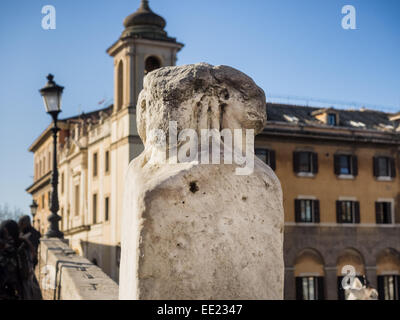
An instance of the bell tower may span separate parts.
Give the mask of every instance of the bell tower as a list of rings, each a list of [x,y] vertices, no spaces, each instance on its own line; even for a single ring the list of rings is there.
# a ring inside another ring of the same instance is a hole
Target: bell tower
[[[123,23],[125,27],[120,37],[106,52],[114,59],[114,104],[110,132],[111,143],[110,150],[110,167],[111,182],[110,205],[110,226],[112,246],[110,253],[113,261],[118,261],[118,250],[121,239],[121,219],[125,174],[131,160],[141,153],[143,149],[143,145],[137,131],[136,120],[136,104],[138,96],[143,86],[143,78],[149,72],[160,67],[175,65],[177,53],[184,45],[177,42],[175,38],[169,37],[164,29],[167,22],[160,16],[154,13],[150,8],[147,0],[142,0],[138,10],[125,18]],[[118,279],[119,269],[118,263],[111,263],[111,272],[114,279]]]
[[[124,19],[123,23],[125,28],[118,41],[111,46],[106,52],[114,58],[114,111],[117,112],[125,108],[131,107],[135,107],[137,99],[143,85],[143,77],[149,72],[160,67],[175,65],[177,52],[183,47],[183,44],[177,42],[175,38],[169,37],[164,29],[166,25],[166,21],[160,16],[156,14],[150,9],[148,0],[142,0],[139,9]]]

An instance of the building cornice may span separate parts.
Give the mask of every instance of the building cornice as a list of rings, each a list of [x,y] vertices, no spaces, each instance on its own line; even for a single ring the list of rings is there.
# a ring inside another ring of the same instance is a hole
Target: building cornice
[[[376,130],[362,129],[354,129],[342,127],[332,127],[330,128],[314,125],[290,124],[270,121],[260,135],[263,136],[271,136],[300,139],[328,140],[342,142],[349,142],[370,143],[383,144],[400,145],[400,140],[398,134],[390,132],[381,132]]]
[[[52,171],[49,171],[46,175],[42,176],[39,180],[35,181],[32,185],[27,188],[26,191],[31,194],[33,194],[44,187],[49,185],[50,183]]]
[[[70,236],[79,233],[92,230],[90,225],[82,225],[80,226],[63,231],[63,232],[65,236]]]
[[[50,137],[51,137],[52,133],[51,129],[53,128],[53,123],[51,123],[40,135],[31,145],[27,150],[34,153],[42,144],[45,141]],[[59,120],[57,124],[60,129],[65,129],[67,128],[67,124],[62,120]]]
[[[152,40],[141,38],[125,38],[123,39],[119,39],[106,50],[106,51],[109,55],[113,57],[125,47],[139,44],[140,45],[146,45],[157,46],[161,47],[174,48],[178,51],[179,51],[184,47],[184,43],[166,41],[158,40]]]

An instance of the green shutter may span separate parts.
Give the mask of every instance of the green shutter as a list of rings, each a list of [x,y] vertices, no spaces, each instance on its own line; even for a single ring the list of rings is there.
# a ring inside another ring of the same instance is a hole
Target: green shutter
[[[314,152],[311,154],[312,164],[312,171],[314,174],[318,173],[318,154]]]
[[[313,201],[314,213],[314,222],[316,223],[320,223],[320,202],[319,200],[315,200]]]
[[[357,200],[355,203],[354,201],[354,222],[357,224],[361,223],[360,222],[360,204]]]
[[[303,300],[303,294],[302,279],[301,277],[297,277],[295,278],[296,294],[296,300]]]
[[[301,200],[297,199],[295,199],[295,222],[301,222]]]
[[[335,154],[334,157],[334,171],[335,175],[340,175],[340,155]]]
[[[390,175],[392,178],[396,177],[396,171],[395,160],[394,158],[390,158],[389,160],[390,168]]]
[[[293,169],[295,173],[298,173],[299,171],[299,152],[294,151],[293,154]]]
[[[342,212],[341,212],[342,210],[341,201],[336,201],[336,209],[337,219],[337,223],[342,223]]]
[[[354,176],[357,176],[358,174],[358,159],[356,155],[354,155],[351,157],[352,165],[352,170],[351,174]]]

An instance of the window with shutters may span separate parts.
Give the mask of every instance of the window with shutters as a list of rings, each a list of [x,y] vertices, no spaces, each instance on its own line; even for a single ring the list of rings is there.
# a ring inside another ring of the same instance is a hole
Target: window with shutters
[[[75,195],[74,193],[75,199],[75,209],[74,207],[75,211],[75,216],[78,216],[80,212],[80,189],[79,185],[75,185]]]
[[[105,173],[109,173],[109,166],[110,162],[109,159],[109,151],[106,151],[105,154]]]
[[[324,300],[324,277],[306,276],[308,277],[296,277],[296,289],[297,295],[296,300]]]
[[[307,223],[319,223],[320,221],[319,208],[319,202],[318,200],[306,199],[296,199],[295,202],[295,220],[296,222]]]
[[[97,177],[98,171],[98,156],[97,152],[93,154],[93,177]]]
[[[295,151],[293,154],[293,160],[294,172],[301,175],[302,174],[308,174],[312,175],[317,173],[318,171],[318,157],[317,153],[312,152],[300,151]]]
[[[383,276],[378,276],[378,285],[379,299],[382,300],[400,300],[400,276],[398,275],[381,275]]]
[[[392,222],[392,203],[390,202],[375,202],[376,216],[376,223],[379,224],[391,224]]]
[[[256,148],[255,151],[255,155],[268,165],[270,166],[272,170],[275,170],[276,168],[275,151],[273,150],[268,149]]]
[[[92,208],[93,220],[93,224],[96,224],[97,222],[97,194],[93,194],[93,204],[92,202],[93,206]]]
[[[374,157],[373,160],[373,166],[374,176],[378,178],[394,178],[396,175],[395,161],[393,158],[387,157]]]
[[[109,197],[106,197],[105,200],[105,221],[109,221]]]
[[[336,175],[340,177],[353,177],[358,175],[358,163],[357,156],[353,155],[338,154],[334,155],[334,170]]]
[[[359,202],[355,201],[337,201],[337,222],[340,223],[360,223],[360,215]]]

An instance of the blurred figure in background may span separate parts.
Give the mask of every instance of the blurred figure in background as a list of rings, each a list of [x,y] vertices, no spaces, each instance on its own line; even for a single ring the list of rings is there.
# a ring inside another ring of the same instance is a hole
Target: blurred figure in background
[[[41,236],[40,232],[35,229],[31,224],[31,220],[29,216],[28,217],[27,215],[20,218],[18,223],[20,232],[22,238],[29,240],[29,242],[33,245],[34,249],[34,253],[33,262],[34,268],[35,268],[38,262],[37,255]]]
[[[18,226],[15,222],[17,229],[17,237],[13,236],[13,226],[9,219],[8,221],[3,222],[0,226],[0,300],[23,300],[23,287],[19,267],[17,249],[16,249],[19,242],[18,237]]]
[[[29,240],[20,237],[20,231],[17,223],[12,220],[7,220],[0,224],[0,299],[5,300],[41,300],[42,298],[39,286],[34,273],[33,257],[35,256],[35,251],[34,247]]]

